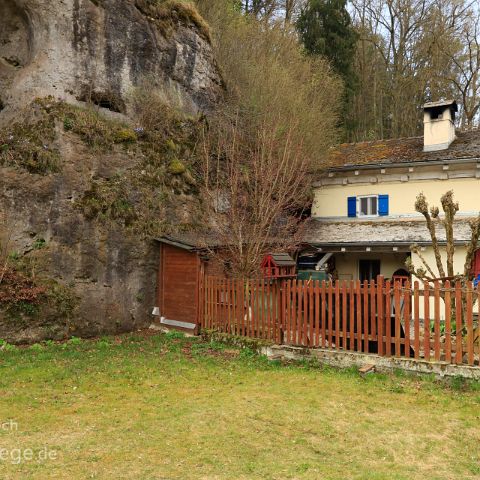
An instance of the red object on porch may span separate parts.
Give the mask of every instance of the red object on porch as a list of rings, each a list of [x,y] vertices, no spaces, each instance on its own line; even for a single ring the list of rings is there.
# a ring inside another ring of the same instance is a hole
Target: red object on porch
[[[284,278],[292,278],[296,277],[296,262],[288,253],[271,253],[266,255],[262,261],[261,266],[265,278],[273,279]]]
[[[471,272],[474,278],[477,278],[480,274],[480,249],[479,249],[475,251],[475,253],[474,258],[472,264],[472,272]]]

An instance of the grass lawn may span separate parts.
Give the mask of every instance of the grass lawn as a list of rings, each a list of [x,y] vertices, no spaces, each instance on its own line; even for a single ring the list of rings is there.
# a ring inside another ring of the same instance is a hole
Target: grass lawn
[[[137,335],[89,341],[75,341],[62,345],[55,344],[0,352],[0,479],[7,479],[254,479],[467,479],[480,478],[480,389],[479,385],[464,386],[460,381],[446,387],[430,379],[420,380],[400,376],[369,375],[364,379],[353,371],[341,371],[303,364],[288,366],[270,362],[246,350],[241,352],[172,335]]]

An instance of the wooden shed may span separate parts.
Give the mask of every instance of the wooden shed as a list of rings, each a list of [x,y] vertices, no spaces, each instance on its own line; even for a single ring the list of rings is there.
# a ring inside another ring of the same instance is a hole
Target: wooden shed
[[[209,249],[217,247],[215,239],[209,239],[199,234],[185,234],[174,236],[165,236],[158,239],[160,250],[157,287],[157,305],[154,310],[154,315],[158,317],[160,324],[166,327],[177,329],[190,333],[196,334],[200,323],[199,294],[202,280],[205,274],[223,275],[223,266],[210,259],[208,253]]]

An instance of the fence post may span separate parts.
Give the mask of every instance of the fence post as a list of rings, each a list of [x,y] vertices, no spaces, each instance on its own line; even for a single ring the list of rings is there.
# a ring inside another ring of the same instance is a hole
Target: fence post
[[[292,306],[291,329],[291,338],[292,344],[296,345],[297,334],[296,336],[298,319],[297,310],[297,280],[292,280]]]
[[[286,301],[287,323],[287,342],[288,344],[292,343],[292,312],[291,308],[292,294],[292,283],[289,279],[286,283]]]
[[[340,284],[339,280],[336,280],[335,283],[335,344],[336,350],[340,350],[340,293]]]
[[[384,320],[384,304],[383,300],[384,298],[383,294],[384,282],[384,276],[378,276],[377,279],[377,350],[379,355],[382,356],[384,355],[384,345],[383,340],[384,330],[383,326]]]
[[[282,299],[282,289],[284,280],[279,280],[281,281],[277,281],[276,290],[277,299],[276,303],[277,317],[277,326],[276,330],[277,334],[277,338],[276,340],[278,344],[283,344],[284,320],[284,315]]]
[[[321,330],[322,339],[321,344],[322,348],[326,348],[327,343],[326,342],[326,333],[327,311],[327,307],[326,288],[326,284],[325,280],[322,281],[321,304],[321,323],[322,321]],[[480,288],[479,290],[479,297],[480,295]]]
[[[314,287],[314,280],[310,280],[309,291],[309,341],[308,345],[311,347],[314,346]]]
[[[304,346],[308,346],[308,316],[309,294],[308,296],[309,290],[309,282],[305,281],[303,283],[303,325],[302,338],[303,342],[302,342]]]
[[[280,343],[285,344],[286,333],[287,327],[286,323],[287,323],[286,305],[287,299],[286,301],[287,280],[282,280],[280,288],[281,302],[281,322]]]
[[[377,333],[376,316],[376,295],[377,291],[376,286],[376,280],[372,279],[370,283],[370,323],[369,321],[371,337],[372,341],[376,340]]]
[[[444,300],[445,306],[445,361],[451,363],[452,357],[452,350],[451,327],[451,284],[449,280],[447,280],[444,285],[445,289],[445,296]]]
[[[303,310],[305,309],[304,292],[305,284],[305,280],[297,282],[297,290],[298,294],[297,303],[297,344],[302,346],[303,338],[303,320],[304,322]]]
[[[347,289],[346,282],[344,279],[342,282],[342,338],[343,336],[342,345],[343,350],[347,350],[347,320],[348,322],[347,315]]]
[[[441,357],[440,352],[440,290],[439,283],[437,280],[434,285],[434,355],[435,361],[439,361]]]
[[[332,349],[333,339],[333,308],[334,310],[333,301],[333,281],[329,281],[328,294],[328,301],[327,305],[328,311],[328,347]]]
[[[362,306],[361,287],[361,283],[359,279],[356,282],[356,340],[356,351],[362,352]]]
[[[411,302],[412,295],[410,282],[408,280],[405,284],[404,293],[404,314],[405,336],[405,354],[406,358],[410,358],[411,334],[410,336]]]
[[[385,286],[385,319],[386,317],[385,332],[386,339],[385,346],[385,355],[390,358],[391,354],[391,324],[392,320],[391,299],[391,283],[389,279]]]
[[[401,283],[397,280],[394,284],[395,313],[395,330],[394,334],[395,348],[395,356],[398,357],[401,355],[400,341],[401,337],[401,304],[400,299],[401,301],[400,295]]]
[[[479,363],[480,361],[480,282],[477,288],[477,298],[478,318],[477,329],[475,333],[475,342],[477,345],[477,351],[479,358]]]
[[[368,306],[369,302],[369,293],[368,291],[369,285],[366,279],[363,284],[363,299],[364,303],[363,307],[363,324],[364,346],[364,352],[369,354],[369,310]]]
[[[460,281],[457,281],[455,287],[455,312],[456,344],[456,353],[455,360],[457,364],[461,364],[463,360],[462,332],[462,317],[463,313],[462,296],[462,289]]]
[[[349,304],[350,308],[349,329],[349,350],[352,351],[354,350],[355,340],[355,284],[353,280],[351,280],[349,285]]]
[[[315,338],[314,347],[318,347],[320,343],[319,335],[320,335],[319,331],[320,327],[320,308],[321,310],[320,303],[320,284],[319,280],[315,280],[315,312],[314,316],[315,324]]]
[[[415,280],[414,285],[414,337],[415,335],[414,342],[414,351],[415,349],[414,355],[415,359],[419,359],[420,351],[420,318],[419,309],[420,303],[419,286],[419,282]]]
[[[430,286],[428,282],[424,282],[424,356],[425,360],[430,361],[430,300],[429,296],[430,292]]]
[[[474,342],[473,319],[473,310],[472,291],[473,287],[472,282],[468,281],[466,285],[466,315],[467,337],[467,357],[468,363],[471,367],[474,363]]]

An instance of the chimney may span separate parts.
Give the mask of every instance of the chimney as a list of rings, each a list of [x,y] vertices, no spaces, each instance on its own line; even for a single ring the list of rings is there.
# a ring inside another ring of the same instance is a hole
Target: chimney
[[[458,110],[455,100],[447,100],[445,101],[431,102],[424,104],[424,152],[438,151],[447,149],[455,139],[455,114]]]

